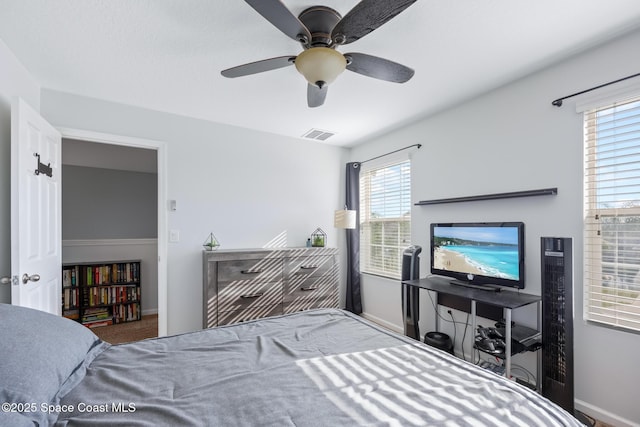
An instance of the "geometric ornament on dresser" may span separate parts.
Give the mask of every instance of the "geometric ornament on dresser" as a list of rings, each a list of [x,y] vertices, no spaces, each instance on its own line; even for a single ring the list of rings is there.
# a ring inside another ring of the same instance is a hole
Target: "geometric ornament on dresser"
[[[62,316],[78,321],[89,328],[141,320],[141,261],[116,261],[92,263],[82,263],[64,264],[62,268]]]
[[[208,328],[316,308],[337,308],[339,304],[337,249],[331,248],[304,248],[250,249],[203,251],[203,327]]]

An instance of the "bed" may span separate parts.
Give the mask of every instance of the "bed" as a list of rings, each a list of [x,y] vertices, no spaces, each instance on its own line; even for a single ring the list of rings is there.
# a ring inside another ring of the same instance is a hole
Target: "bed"
[[[334,309],[319,309],[178,335],[119,345],[105,344],[88,329],[73,321],[31,309],[0,304],[1,339],[0,358],[0,400],[3,404],[0,419],[1,426],[99,426],[106,425],[139,426],[346,426],[360,425],[419,426],[582,426],[577,420],[556,405],[531,390],[437,349],[383,329],[351,313]]]

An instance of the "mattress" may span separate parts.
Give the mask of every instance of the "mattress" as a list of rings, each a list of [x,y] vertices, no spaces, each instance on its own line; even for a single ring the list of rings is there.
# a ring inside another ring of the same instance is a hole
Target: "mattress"
[[[409,338],[387,331],[351,313],[332,309],[320,309],[174,336],[106,347],[88,365],[81,381],[59,401],[61,408],[55,426],[125,425],[130,426],[188,425],[201,426],[326,426],[378,425],[401,426],[581,426],[576,419],[542,396],[509,380]]]

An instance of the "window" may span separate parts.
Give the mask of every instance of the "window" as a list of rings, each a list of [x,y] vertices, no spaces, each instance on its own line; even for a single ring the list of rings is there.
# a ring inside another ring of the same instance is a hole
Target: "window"
[[[584,246],[585,319],[621,328],[640,331],[640,97],[604,107],[585,112],[585,219]]]
[[[402,252],[410,243],[411,238],[410,161],[407,160],[362,170],[360,178],[360,228],[361,232],[360,247],[360,266],[362,272],[399,279],[401,275]]]

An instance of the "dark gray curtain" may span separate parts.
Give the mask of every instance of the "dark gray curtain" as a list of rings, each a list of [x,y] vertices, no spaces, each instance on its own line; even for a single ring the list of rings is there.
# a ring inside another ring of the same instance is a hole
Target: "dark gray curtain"
[[[346,164],[346,205],[348,210],[356,210],[356,229],[346,229],[347,257],[346,305],[346,309],[356,314],[362,313],[359,258],[360,249],[359,218],[360,211],[359,204],[359,185],[360,163],[355,162]]]

